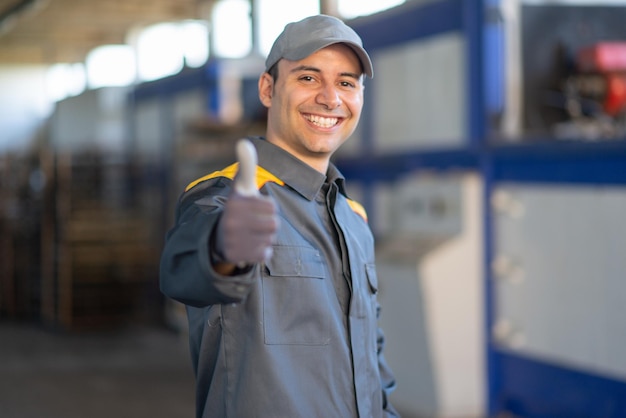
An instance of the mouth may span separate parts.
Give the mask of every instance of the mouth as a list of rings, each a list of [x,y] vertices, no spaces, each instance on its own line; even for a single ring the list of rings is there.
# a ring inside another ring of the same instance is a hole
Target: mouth
[[[308,114],[304,114],[304,118],[313,124],[319,127],[324,128],[331,128],[335,126],[339,123],[341,119],[336,117],[325,117],[317,115]]]

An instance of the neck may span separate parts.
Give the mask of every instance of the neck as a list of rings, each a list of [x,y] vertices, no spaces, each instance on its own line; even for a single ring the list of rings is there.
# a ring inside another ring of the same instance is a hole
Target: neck
[[[303,153],[298,151],[283,141],[267,136],[265,140],[282,149],[322,174],[326,175],[330,162],[330,156],[325,154]]]

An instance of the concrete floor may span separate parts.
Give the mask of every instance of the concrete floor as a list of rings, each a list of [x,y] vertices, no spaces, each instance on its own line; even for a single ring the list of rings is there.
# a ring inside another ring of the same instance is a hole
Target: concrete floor
[[[0,321],[0,417],[5,418],[182,418],[194,416],[194,380],[187,349],[187,341],[171,331],[157,328],[129,327],[121,330],[92,333],[71,334],[46,330],[34,325]]]

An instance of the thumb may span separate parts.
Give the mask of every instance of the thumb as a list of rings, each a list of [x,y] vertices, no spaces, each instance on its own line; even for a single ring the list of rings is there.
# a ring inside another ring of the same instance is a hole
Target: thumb
[[[239,164],[238,172],[235,181],[234,189],[237,193],[243,196],[255,196],[259,195],[256,182],[257,154],[254,146],[248,139],[242,139],[237,142],[236,149],[237,157]]]

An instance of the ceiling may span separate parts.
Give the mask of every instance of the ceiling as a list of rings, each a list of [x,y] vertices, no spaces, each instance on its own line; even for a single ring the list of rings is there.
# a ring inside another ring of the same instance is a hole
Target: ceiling
[[[0,65],[13,64],[44,64],[82,62],[90,50],[99,45],[125,43],[127,35],[132,29],[160,22],[199,18],[203,16],[202,10],[209,10],[212,0],[0,0]]]

